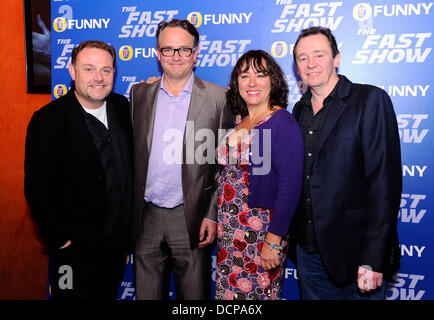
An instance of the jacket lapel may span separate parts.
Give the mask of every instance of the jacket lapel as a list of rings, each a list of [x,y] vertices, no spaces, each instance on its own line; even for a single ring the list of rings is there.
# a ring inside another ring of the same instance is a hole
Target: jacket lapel
[[[153,85],[141,87],[145,92],[139,92],[136,96],[138,100],[136,105],[134,107],[133,113],[134,131],[136,144],[135,147],[137,153],[146,151],[145,156],[149,157],[149,153],[151,146],[153,134],[156,106],[158,94],[160,87],[160,81],[156,81]]]
[[[342,77],[342,81],[339,88],[338,87],[337,95],[334,101],[330,104],[329,109],[327,112],[327,116],[324,122],[322,130],[318,141],[316,146],[315,155],[315,159],[319,153],[327,140],[332,131],[336,125],[343,112],[347,106],[346,102],[343,99],[347,97],[350,92],[351,83],[345,76],[339,76]]]
[[[154,128],[154,124],[156,109],[158,93],[160,88],[161,80],[159,82],[149,88],[149,96],[149,101],[152,103],[145,109],[146,115],[145,113],[146,121],[141,123],[146,123],[149,125],[145,126],[144,125],[145,133],[147,150],[150,151],[151,147],[152,140]]]
[[[205,86],[202,80],[200,80],[195,74],[194,78],[194,82],[192,92],[189,109],[187,117],[187,123],[194,123],[198,119],[206,98],[204,90]],[[184,136],[184,146],[186,145],[186,141],[191,138],[191,135],[194,134],[194,128],[186,124]]]
[[[74,89],[72,89],[68,92],[69,96],[70,106],[68,109],[68,117],[71,121],[72,130],[76,132],[74,133],[76,144],[80,145],[80,149],[87,151],[91,157],[99,161],[100,161],[99,155],[94,142],[93,141],[88,128],[85,121],[85,116],[83,108],[78,101],[75,96]]]

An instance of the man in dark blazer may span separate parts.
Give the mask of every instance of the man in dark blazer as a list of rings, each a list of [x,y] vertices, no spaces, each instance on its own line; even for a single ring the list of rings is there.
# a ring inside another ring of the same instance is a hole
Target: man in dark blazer
[[[49,258],[49,276],[52,299],[116,299],[130,245],[132,197],[132,130],[128,99],[112,92],[116,53],[113,47],[101,41],[87,41],[78,45],[73,51],[69,71],[75,83],[68,93],[34,113],[27,130],[25,157],[25,195],[42,236],[47,242]]]
[[[170,282],[170,271],[173,270],[176,299],[209,299],[211,295],[211,245],[215,239],[217,206],[216,177],[218,168],[215,159],[215,150],[217,143],[218,129],[232,127],[232,115],[225,102],[225,88],[216,85],[200,79],[194,75],[193,69],[198,53],[199,34],[194,26],[187,20],[173,20],[160,23],[156,33],[157,41],[157,56],[163,70],[162,79],[151,84],[141,83],[133,86],[130,92],[134,133],[135,161],[135,187],[133,234],[136,239],[134,263],[135,271],[136,299],[167,299]]]
[[[293,109],[293,114],[302,128],[305,142],[305,163],[303,192],[293,228],[297,242],[297,265],[303,299],[384,299],[387,293],[388,281],[399,268],[399,252],[397,232],[397,219],[402,187],[400,144],[396,116],[389,96],[379,88],[368,85],[354,84],[345,77],[336,73],[341,58],[335,39],[328,28],[312,27],[302,31],[294,47],[294,59],[300,77],[309,88]]]

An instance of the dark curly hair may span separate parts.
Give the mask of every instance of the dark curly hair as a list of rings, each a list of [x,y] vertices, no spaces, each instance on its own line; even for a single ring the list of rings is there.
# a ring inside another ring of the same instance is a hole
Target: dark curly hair
[[[250,50],[242,55],[237,62],[231,74],[229,88],[226,94],[227,101],[231,107],[234,114],[239,114],[243,117],[248,115],[248,112],[246,104],[242,97],[240,96],[238,84],[238,76],[243,72],[248,71],[252,66],[257,72],[261,72],[270,77],[271,83],[271,87],[269,101],[270,110],[274,106],[279,106],[283,108],[287,108],[288,104],[287,98],[288,94],[288,86],[283,71],[276,61],[266,52],[262,50]]]

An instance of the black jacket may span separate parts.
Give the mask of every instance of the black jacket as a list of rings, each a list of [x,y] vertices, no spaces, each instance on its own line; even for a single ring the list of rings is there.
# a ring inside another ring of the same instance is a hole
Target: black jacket
[[[70,240],[75,248],[88,251],[97,249],[107,240],[102,237],[110,233],[110,228],[117,227],[115,238],[108,240],[118,244],[126,245],[130,236],[131,203],[132,193],[132,131],[128,100],[123,96],[112,93],[107,97],[107,113],[109,117],[109,135],[116,136],[117,154],[123,154],[124,158],[121,162],[122,174],[130,177],[122,190],[128,194],[116,208],[123,208],[116,210],[107,206],[106,174],[98,151],[85,120],[86,114],[76,98],[73,87],[66,95],[50,103],[34,113],[27,130],[25,158],[25,195],[31,209],[33,217],[40,229],[40,235],[47,240],[49,251],[58,248]]]
[[[374,271],[382,272],[389,276],[398,270],[400,257],[397,233],[397,220],[400,204],[402,185],[400,142],[396,117],[391,100],[385,91],[370,85],[352,84],[345,76],[340,76],[342,80],[337,89],[336,96],[328,107],[327,115],[316,148],[310,174],[310,187],[315,233],[320,253],[327,271],[336,282],[347,283],[357,279],[357,269],[359,265],[370,265]],[[294,106],[293,114],[298,122],[302,116],[303,104],[299,102]]]

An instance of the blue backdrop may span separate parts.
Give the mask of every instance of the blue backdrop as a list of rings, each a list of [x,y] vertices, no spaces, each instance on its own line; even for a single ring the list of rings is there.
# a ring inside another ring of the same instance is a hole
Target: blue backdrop
[[[155,38],[156,27],[161,20],[188,18],[200,31],[200,53],[195,73],[201,78],[224,86],[228,85],[230,73],[239,56],[249,49],[262,49],[272,54],[284,69],[289,87],[289,111],[307,88],[297,76],[292,58],[292,48],[301,29],[314,25],[328,26],[335,34],[342,56],[339,71],[354,82],[369,83],[384,88],[390,95],[395,107],[401,138],[404,186],[402,196],[398,228],[402,255],[401,266],[387,297],[392,300],[434,299],[434,257],[432,249],[434,242],[431,231],[434,225],[432,188],[433,140],[430,106],[433,101],[432,83],[433,79],[433,41],[432,32],[434,25],[433,2],[425,1],[396,0],[392,2],[372,0],[364,2],[352,1],[338,1],[334,2],[286,0],[221,0],[217,2],[198,0],[183,1],[95,0],[52,0],[52,94],[54,99],[65,94],[72,84],[67,70],[72,49],[81,41],[93,39],[107,41],[117,49],[118,59],[114,91],[127,96],[132,85],[151,76],[161,74],[156,57]],[[299,299],[296,268],[289,261],[286,267],[283,294],[283,299]],[[131,256],[119,294],[119,299],[134,299],[134,288]],[[215,276],[215,254],[213,260],[213,279]]]

